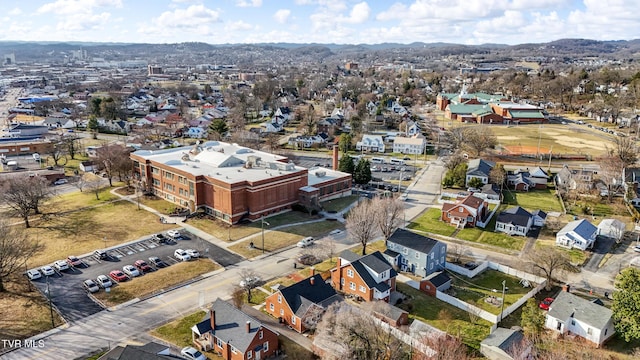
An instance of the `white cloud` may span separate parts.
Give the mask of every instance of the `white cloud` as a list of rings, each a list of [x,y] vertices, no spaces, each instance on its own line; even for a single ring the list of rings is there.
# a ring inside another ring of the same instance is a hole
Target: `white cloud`
[[[240,21],[231,22],[226,24],[225,29],[225,30],[232,31],[246,31],[255,29],[253,25],[250,24],[240,20]]]
[[[53,13],[59,15],[88,14],[92,12],[94,8],[100,7],[115,8],[122,8],[122,0],[56,0],[56,1],[44,4],[36,10],[39,13]]]
[[[20,8],[16,7],[6,13],[11,16],[16,16],[22,14],[22,10]]]
[[[352,9],[349,16],[345,21],[349,23],[354,23],[356,24],[365,22],[369,18],[371,11],[369,6],[366,2],[362,2],[355,5]]]
[[[180,28],[195,28],[199,26],[219,22],[220,12],[208,8],[201,4],[199,5],[192,5],[185,9],[176,9],[173,11],[166,11],[156,18],[151,21],[161,27]]]
[[[110,18],[110,13],[105,12],[98,14],[93,14],[89,16],[85,16],[78,18],[71,18],[65,21],[62,21],[57,24],[57,30],[66,31],[71,31],[75,32],[80,31],[85,31],[94,29],[98,29],[107,24]]]
[[[236,2],[236,6],[241,7],[260,7],[262,4],[262,0],[249,0],[251,1],[243,0],[239,0]]]
[[[333,2],[330,1],[325,3],[325,0],[318,0],[325,6],[321,6],[317,12],[310,15],[313,27],[313,29],[317,31],[322,30],[329,30],[336,31],[341,24],[361,24],[368,20],[370,16],[371,10],[368,4],[364,1],[354,5],[348,15],[343,15],[343,12],[349,9],[344,2],[337,1]],[[344,29],[338,32],[349,31]]]
[[[276,12],[273,16],[273,17],[278,23],[283,24],[286,22],[289,17],[291,13],[291,11],[287,9],[280,9],[276,11]]]

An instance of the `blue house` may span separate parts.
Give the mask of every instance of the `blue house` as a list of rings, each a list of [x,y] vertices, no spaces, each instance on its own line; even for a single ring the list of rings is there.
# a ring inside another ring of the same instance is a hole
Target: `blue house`
[[[435,272],[444,270],[446,262],[446,244],[425,236],[403,229],[397,229],[387,242],[387,249],[384,253],[385,258],[393,265],[398,267],[402,271],[409,272],[419,276],[425,277]]]

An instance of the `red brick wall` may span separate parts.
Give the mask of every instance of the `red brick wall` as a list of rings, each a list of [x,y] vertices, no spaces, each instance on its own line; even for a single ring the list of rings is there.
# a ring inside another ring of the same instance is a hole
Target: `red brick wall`
[[[454,217],[462,218],[464,217],[465,218],[471,215],[474,219],[472,222],[467,222],[467,226],[475,226],[475,218],[468,210],[466,207],[462,206],[456,206],[448,211],[444,211],[443,210],[441,220],[447,223],[451,223]],[[461,213],[458,209],[462,207],[463,211]],[[446,215],[450,213],[451,214],[451,218],[450,218]]]
[[[291,318],[293,313],[287,302],[285,300],[283,296],[281,299],[281,303],[278,302],[278,296],[282,296],[279,291],[266,298],[265,303],[265,308],[267,312],[271,315],[276,318],[282,318],[285,323],[293,328],[301,334],[305,329],[302,325],[302,321],[298,318],[295,325],[291,323]],[[271,305],[275,308],[271,311]],[[283,315],[281,315],[281,310],[283,311]]]

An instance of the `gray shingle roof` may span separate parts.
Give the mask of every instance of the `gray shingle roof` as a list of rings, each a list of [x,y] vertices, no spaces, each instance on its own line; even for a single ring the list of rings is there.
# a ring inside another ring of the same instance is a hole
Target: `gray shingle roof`
[[[344,250],[340,255],[341,258],[350,262],[353,268],[359,275],[369,288],[375,288],[382,292],[387,290],[391,287],[384,282],[377,283],[370,273],[367,271],[366,267],[377,273],[381,273],[388,270],[390,271],[390,277],[394,277],[398,274],[379,251],[366,255],[360,256],[348,250]]]
[[[505,352],[510,354],[519,343],[523,340],[524,336],[520,331],[503,328],[498,328],[480,343],[482,344],[499,348]]]
[[[392,235],[389,239],[388,242],[400,245],[406,247],[424,254],[429,254],[435,245],[438,244],[438,241],[434,239],[403,229],[397,229]]]
[[[497,222],[516,225],[526,227],[530,218],[533,215],[523,208],[519,206],[516,207],[512,207],[500,213],[495,221]]]
[[[260,327],[264,327],[261,322],[239,310],[229,303],[218,298],[211,306],[211,310],[215,311],[215,325],[216,329],[212,331],[214,336],[226,343],[232,340],[232,346],[244,353],[255,337]],[[203,331],[205,332],[211,330],[210,323],[210,312],[208,312],[201,322],[196,325],[202,335]],[[250,330],[248,333],[245,326],[248,321],[250,325]]]
[[[495,162],[488,161],[481,159],[473,159],[468,162],[468,166],[467,175],[484,176],[488,176],[492,168],[495,167]]]
[[[424,279],[429,281],[436,287],[438,287],[442,285],[451,280],[451,279],[446,272],[440,271],[439,272],[435,272],[427,276],[427,277]]]
[[[105,360],[160,360],[179,359],[179,357],[170,355],[161,355],[158,353],[168,351],[169,347],[157,343],[151,342],[141,346],[134,345],[118,346],[114,348],[99,358]]]
[[[304,314],[311,305],[315,304],[322,305],[328,299],[333,297],[337,294],[334,288],[325,282],[320,274],[316,274],[313,276],[302,280],[285,288],[280,289],[281,294],[293,312],[297,315]],[[313,278],[313,284],[312,286],[310,279]]]
[[[571,317],[599,329],[603,329],[612,316],[612,311],[605,307],[592,302],[565,291],[562,291],[557,297],[551,305],[547,316],[555,318],[564,321]]]

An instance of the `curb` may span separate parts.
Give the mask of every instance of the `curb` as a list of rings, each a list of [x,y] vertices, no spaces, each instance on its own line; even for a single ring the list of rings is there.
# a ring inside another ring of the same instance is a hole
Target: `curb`
[[[141,301],[141,299],[139,298],[135,298],[133,299],[128,301],[124,303],[107,308],[108,311],[112,312],[118,310],[127,306],[132,305]]]

